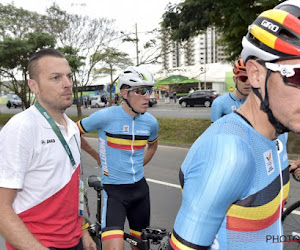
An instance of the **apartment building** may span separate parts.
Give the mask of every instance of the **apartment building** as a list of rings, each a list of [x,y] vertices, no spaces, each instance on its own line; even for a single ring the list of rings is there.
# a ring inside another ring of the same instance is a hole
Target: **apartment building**
[[[200,65],[207,64],[216,63],[224,61],[225,57],[223,46],[217,44],[217,42],[219,35],[214,28],[208,28],[205,33],[202,34],[181,43],[172,41],[171,42],[167,35],[163,34],[161,41],[162,43],[162,65],[164,69],[169,69],[181,67],[186,66]]]

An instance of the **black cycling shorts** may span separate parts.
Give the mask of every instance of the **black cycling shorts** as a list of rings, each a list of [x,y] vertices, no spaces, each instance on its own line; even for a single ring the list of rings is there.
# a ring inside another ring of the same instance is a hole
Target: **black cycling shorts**
[[[105,196],[103,212],[102,225],[104,234],[102,235],[104,241],[106,239],[103,235],[110,235],[107,238],[113,238],[123,237],[123,232],[120,235],[120,231],[125,231],[124,230],[124,225],[126,217],[128,220],[131,234],[139,236],[142,230],[149,226],[150,220],[150,206],[149,187],[144,177],[139,182],[132,184],[124,184],[118,185],[104,184]]]

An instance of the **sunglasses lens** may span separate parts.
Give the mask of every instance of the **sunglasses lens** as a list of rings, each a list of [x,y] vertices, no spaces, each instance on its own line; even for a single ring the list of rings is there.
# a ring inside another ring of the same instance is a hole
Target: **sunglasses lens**
[[[134,93],[140,95],[146,95],[149,91],[149,96],[152,92],[152,87],[147,87],[149,88],[143,87],[139,88],[137,88],[132,91],[136,92]]]
[[[300,68],[295,68],[293,69],[295,73],[294,75],[290,77],[286,77],[286,78],[288,82],[294,84],[292,85],[300,86]]]
[[[239,76],[238,79],[243,82],[246,82],[248,79],[248,77],[246,76]]]

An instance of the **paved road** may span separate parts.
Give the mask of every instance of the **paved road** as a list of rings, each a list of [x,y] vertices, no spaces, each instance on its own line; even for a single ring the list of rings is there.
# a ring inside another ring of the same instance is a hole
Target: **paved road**
[[[210,119],[210,108],[200,107],[188,107],[184,108],[179,105],[180,104],[175,104],[171,101],[168,105],[163,102],[158,100],[158,104],[148,108],[148,112],[157,117],[181,118],[205,118]],[[0,113],[14,113],[14,114],[22,111],[22,109],[20,108],[13,108],[9,109],[4,105],[0,105]],[[72,105],[71,107],[67,109],[66,113],[69,115],[77,115],[77,109],[75,105]],[[95,112],[96,111],[100,109],[98,108],[89,108],[87,109],[83,109],[82,111],[84,115],[88,115]]]
[[[151,201],[151,225],[154,226],[164,227],[168,230],[171,230],[176,215],[181,202],[181,192],[179,187],[178,174],[178,170],[188,151],[188,148],[173,147],[160,145],[156,153],[150,163],[145,168],[145,175],[148,181],[150,187]],[[85,178],[92,174],[99,175],[99,170],[94,161],[89,155],[83,152],[82,157]],[[300,195],[299,183],[291,179],[291,187],[290,191],[289,204],[299,199]],[[96,199],[95,190],[89,189],[88,194],[92,221],[95,217]],[[97,149],[98,140],[95,138],[86,138],[92,146]],[[2,238],[0,238],[0,250],[5,249],[4,243]],[[130,249],[127,245],[126,249]]]

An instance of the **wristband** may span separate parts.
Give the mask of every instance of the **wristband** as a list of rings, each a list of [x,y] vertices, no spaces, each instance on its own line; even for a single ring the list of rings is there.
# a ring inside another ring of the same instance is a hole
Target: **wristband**
[[[88,228],[89,227],[89,223],[87,222],[83,225],[82,225],[81,229],[84,230]]]

